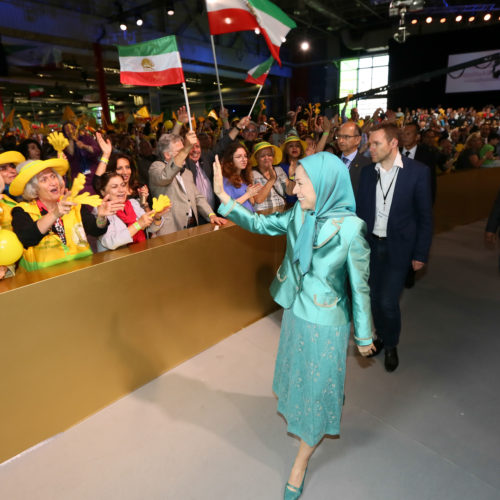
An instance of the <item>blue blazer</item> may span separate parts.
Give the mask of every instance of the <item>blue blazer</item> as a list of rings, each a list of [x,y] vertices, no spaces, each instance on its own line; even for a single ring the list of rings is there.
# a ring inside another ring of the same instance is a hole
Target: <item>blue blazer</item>
[[[294,245],[303,222],[304,215],[299,203],[286,212],[267,215],[253,214],[232,199],[228,204],[220,204],[219,213],[251,232],[273,236],[286,234],[287,243],[285,256],[273,282],[270,291],[275,301],[286,309],[290,308],[295,315],[312,323],[332,326],[349,324],[352,312],[355,331],[354,340],[359,345],[369,345],[372,341],[372,325],[368,282],[370,249],[364,237],[366,225],[357,217],[353,216],[325,221],[318,235],[309,272],[303,276],[297,262],[293,262],[293,253]],[[346,279],[349,279],[352,295],[352,307],[346,288]]]
[[[432,198],[429,168],[421,163],[402,156],[403,166],[398,175],[394,189],[393,198],[389,214],[387,230],[387,240],[389,251],[394,263],[404,266],[410,265],[412,260],[427,262],[432,239],[433,228],[432,217]],[[378,178],[374,163],[366,166],[362,170],[356,199],[357,215],[366,222],[368,235],[372,233],[374,228],[376,207],[376,189]]]

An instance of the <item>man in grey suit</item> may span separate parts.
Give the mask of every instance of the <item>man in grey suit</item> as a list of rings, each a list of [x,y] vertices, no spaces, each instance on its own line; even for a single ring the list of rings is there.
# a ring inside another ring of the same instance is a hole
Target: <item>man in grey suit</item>
[[[171,199],[171,209],[164,217],[164,222],[157,235],[170,233],[184,229],[197,226],[201,216],[213,224],[222,225],[226,223],[226,219],[216,216],[206,199],[197,189],[192,172],[183,166],[194,144],[198,141],[195,132],[191,131],[186,134],[185,144],[180,136],[173,134],[163,136],[158,143],[158,149],[161,160],[153,162],[149,169],[150,190],[153,196],[157,197],[162,193]]]
[[[336,136],[338,148],[342,153],[340,157],[349,170],[349,172],[354,193],[356,195],[358,186],[360,173],[363,167],[371,163],[371,160],[359,153],[358,149],[361,141],[361,128],[352,121],[349,121],[341,125]]]

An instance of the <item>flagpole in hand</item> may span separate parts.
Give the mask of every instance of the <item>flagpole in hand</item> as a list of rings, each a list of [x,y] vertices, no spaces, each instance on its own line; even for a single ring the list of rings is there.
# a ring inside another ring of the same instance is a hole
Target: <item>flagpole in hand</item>
[[[213,35],[210,36],[215,67],[215,71],[218,89],[221,107],[221,109],[224,108],[221,90],[220,80],[219,77],[217,61],[216,56],[214,40]]]
[[[248,115],[249,116],[251,117],[251,115],[259,97],[263,87],[263,85],[262,85],[258,87],[260,88],[259,89],[252,106]]]
[[[186,84],[184,80],[182,83],[185,98],[187,114],[188,114],[189,126],[191,131],[193,130],[190,108],[188,98]]]

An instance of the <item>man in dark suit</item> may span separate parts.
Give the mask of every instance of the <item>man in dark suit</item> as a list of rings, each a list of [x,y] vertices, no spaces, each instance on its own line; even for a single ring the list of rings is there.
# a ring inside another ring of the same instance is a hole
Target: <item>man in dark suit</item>
[[[403,129],[401,136],[402,147],[400,150],[402,155],[426,165],[430,170],[431,178],[432,202],[434,205],[436,194],[436,187],[437,183],[436,178],[436,167],[438,159],[437,156],[438,151],[430,148],[419,142],[420,138],[420,130],[417,123],[408,123]]]
[[[371,163],[370,159],[360,154],[358,150],[361,140],[361,129],[352,121],[348,121],[341,126],[338,131],[336,136],[338,148],[342,153],[340,157],[349,169],[352,187],[355,195],[358,187],[361,168]]]
[[[427,261],[432,238],[432,211],[430,177],[430,170],[421,163],[401,156],[398,147],[398,127],[391,123],[383,123],[373,128],[370,134],[370,153],[373,163],[363,168],[361,173],[357,195],[357,215],[367,223],[368,240],[371,249],[370,262],[370,288],[372,311],[377,337],[375,344],[378,353],[385,348],[385,369],[390,372],[395,370],[399,363],[397,351],[401,327],[401,317],[399,305],[399,299],[403,289],[409,265],[415,270],[421,269]]]
[[[214,212],[216,213],[218,207],[213,190],[212,182],[213,176],[213,163],[216,156],[211,152],[202,152],[199,140],[197,137],[196,141],[186,159],[185,167],[190,170],[193,176],[197,190],[204,196]],[[203,218],[204,222],[206,223],[211,222]]]

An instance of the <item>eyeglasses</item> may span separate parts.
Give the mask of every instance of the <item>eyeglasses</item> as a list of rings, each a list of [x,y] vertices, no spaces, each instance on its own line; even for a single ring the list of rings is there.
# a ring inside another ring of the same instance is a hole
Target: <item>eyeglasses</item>
[[[233,156],[233,158],[234,160],[238,160],[247,159],[247,155],[236,155],[238,156]]]
[[[342,140],[346,140],[350,138],[360,137],[361,136],[357,134],[355,135],[336,135],[335,138],[337,140],[341,139]]]
[[[256,154],[256,158],[259,159],[265,157],[274,157],[274,152],[264,152],[266,153]]]
[[[253,133],[257,133],[258,132],[257,129],[253,128],[249,128],[245,129],[245,132]]]

